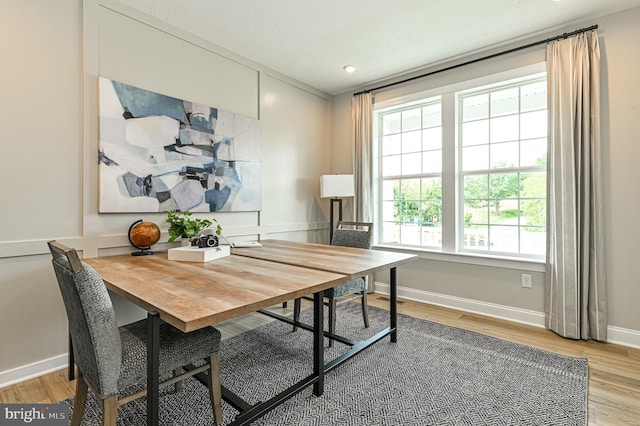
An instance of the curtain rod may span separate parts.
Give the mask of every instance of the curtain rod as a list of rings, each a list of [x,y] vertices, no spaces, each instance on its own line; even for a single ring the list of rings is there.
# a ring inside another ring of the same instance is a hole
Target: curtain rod
[[[416,76],[392,83],[387,84],[370,89],[363,90],[352,95],[355,96],[366,93],[368,93],[409,82],[439,73],[479,62],[515,52],[539,45],[549,43],[561,39],[565,39],[579,34],[597,29],[599,25],[595,25],[584,28],[552,37],[514,48],[465,62],[440,69]]]

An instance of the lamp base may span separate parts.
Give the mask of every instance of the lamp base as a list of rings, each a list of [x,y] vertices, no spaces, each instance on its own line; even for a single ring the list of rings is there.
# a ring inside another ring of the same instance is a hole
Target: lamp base
[[[343,200],[339,198],[332,198],[331,200],[330,217],[330,233],[329,244],[331,244],[333,235],[333,230],[335,229],[334,222],[334,203],[338,203],[338,221],[342,221],[342,202]]]

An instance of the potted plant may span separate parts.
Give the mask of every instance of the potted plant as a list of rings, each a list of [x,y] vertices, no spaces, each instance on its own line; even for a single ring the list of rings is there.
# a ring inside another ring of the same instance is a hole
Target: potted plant
[[[211,226],[215,221],[216,225],[216,235],[220,236],[222,229],[215,218],[211,220],[207,219],[193,218],[192,213],[188,211],[180,212],[173,210],[166,212],[166,221],[170,225],[168,230],[170,238],[169,238],[168,242],[172,242],[179,238],[185,238],[191,241],[191,239],[199,235],[202,230]]]

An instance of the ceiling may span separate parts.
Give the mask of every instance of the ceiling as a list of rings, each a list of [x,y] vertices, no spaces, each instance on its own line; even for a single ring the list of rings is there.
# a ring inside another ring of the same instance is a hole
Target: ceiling
[[[640,6],[639,0],[339,0],[118,0],[127,5],[253,61],[329,94],[337,94],[393,76],[397,76],[479,50],[557,29],[560,33],[573,30],[572,23],[599,24],[595,18]],[[352,63],[357,71],[348,75],[342,68]]]

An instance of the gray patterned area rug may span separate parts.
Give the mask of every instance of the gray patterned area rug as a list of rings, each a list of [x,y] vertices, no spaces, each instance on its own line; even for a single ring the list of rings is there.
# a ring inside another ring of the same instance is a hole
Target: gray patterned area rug
[[[309,388],[253,423],[259,425],[504,425],[587,425],[588,364],[586,359],[567,357],[429,321],[398,315],[398,341],[395,345],[386,338],[326,375],[324,396],[315,397]],[[221,355],[222,383],[250,403],[267,399],[311,372],[311,333],[300,330],[294,334],[288,324],[276,321],[223,341]],[[161,393],[160,418],[163,425],[212,425],[212,413],[206,387],[189,378],[180,392],[176,394],[171,386]],[[363,329],[359,304],[345,303],[338,307],[338,333],[350,337],[365,338],[388,326],[388,311],[370,308],[370,329]],[[119,407],[118,425],[143,425],[145,421],[145,398]],[[83,424],[99,425],[100,411],[97,400],[89,397]],[[238,412],[223,402],[224,424],[230,423]],[[346,347],[336,343],[334,348],[325,348],[328,361]],[[305,317],[310,323],[310,312],[304,312]]]

